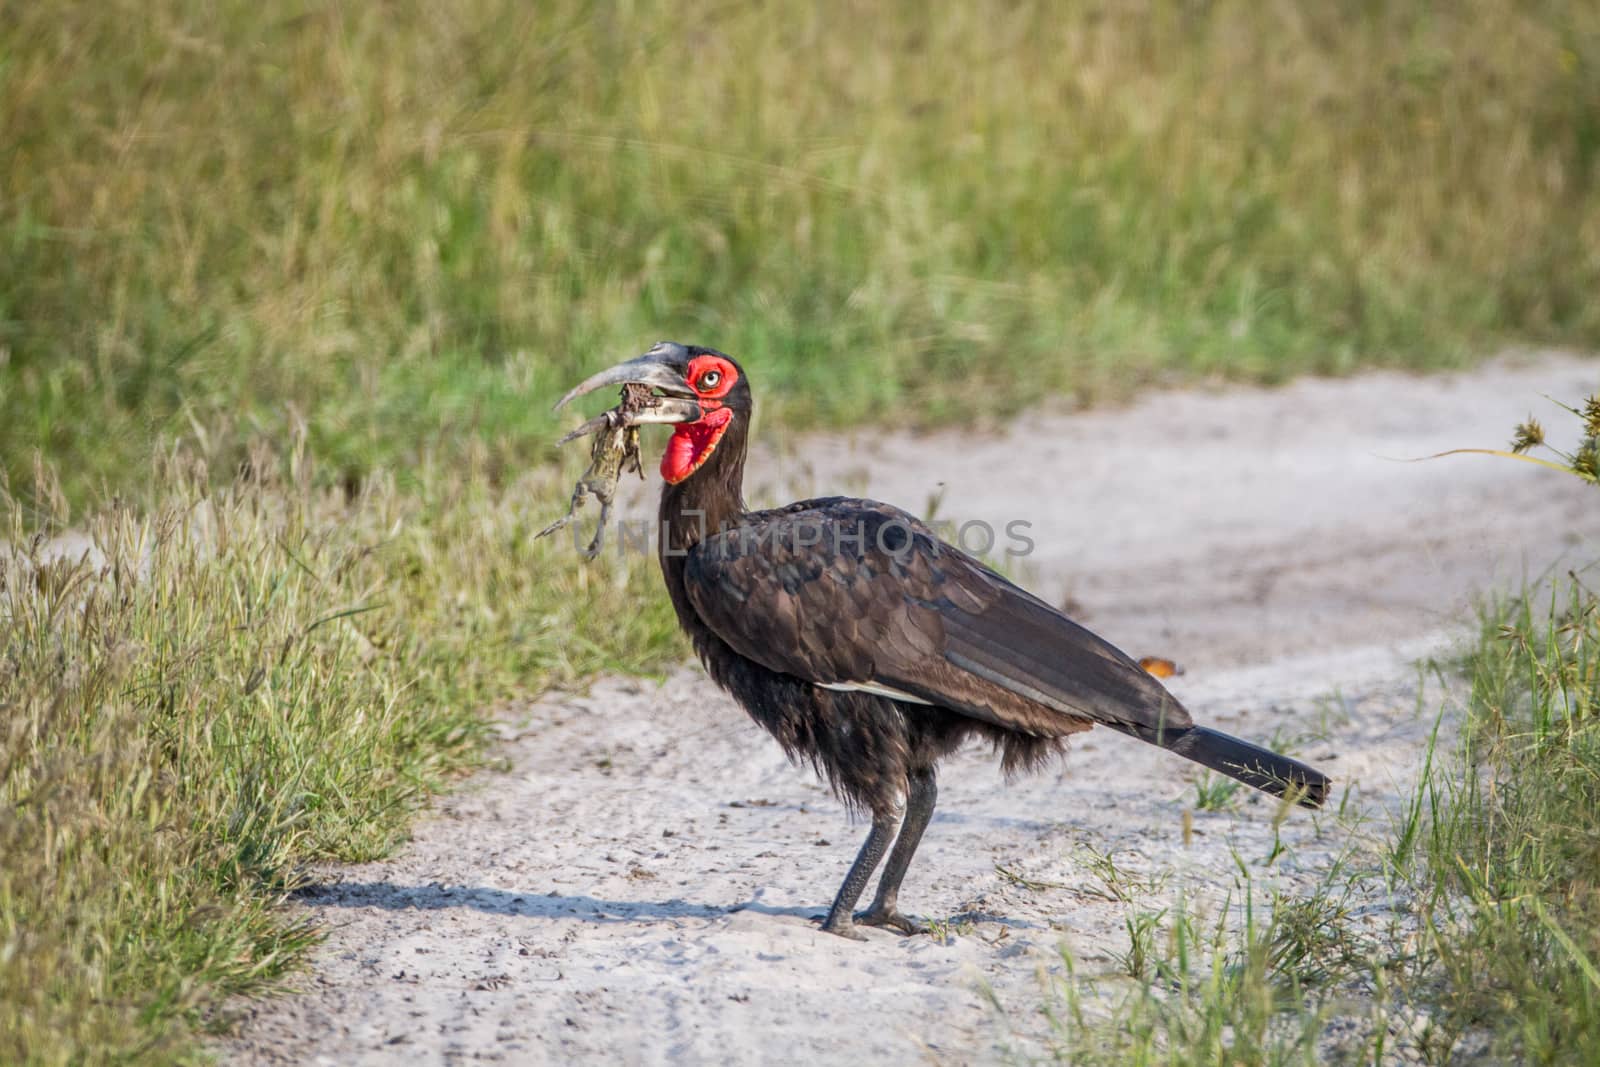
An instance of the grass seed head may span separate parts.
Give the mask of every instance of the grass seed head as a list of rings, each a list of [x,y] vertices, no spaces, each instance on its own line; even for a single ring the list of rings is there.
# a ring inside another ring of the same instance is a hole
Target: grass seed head
[[[1600,439],[1589,437],[1572,457],[1571,470],[1592,484],[1600,484]]]
[[[1545,437],[1543,428],[1537,420],[1530,416],[1527,420],[1517,426],[1514,435],[1511,445],[1511,452],[1520,454],[1544,443]]]
[[[1585,424],[1585,433],[1590,438],[1600,438],[1600,394],[1588,396],[1585,402],[1582,414]]]

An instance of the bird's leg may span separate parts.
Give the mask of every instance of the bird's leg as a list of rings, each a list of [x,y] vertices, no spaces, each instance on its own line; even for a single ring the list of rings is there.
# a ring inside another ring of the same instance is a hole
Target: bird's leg
[[[891,815],[874,813],[872,828],[839,890],[822,925],[824,931],[857,940],[864,940],[864,935],[855,930],[851,913],[894,836],[895,820]]]
[[[909,780],[905,816],[881,878],[873,903],[868,910],[855,916],[855,921],[868,925],[888,927],[909,935],[929,932],[927,927],[904,916],[897,908],[897,897],[901,882],[933,813],[937,797],[936,779],[932,768],[911,773]]]

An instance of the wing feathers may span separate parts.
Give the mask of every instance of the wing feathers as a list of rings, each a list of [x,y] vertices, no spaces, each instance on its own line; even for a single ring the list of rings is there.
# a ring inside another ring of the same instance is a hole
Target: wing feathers
[[[1102,639],[1030,598],[1022,600],[1007,589],[993,606],[976,617],[946,606],[941,614],[946,628],[945,658],[968,662],[998,683],[1064,712],[1081,715],[1095,721],[1153,727],[1190,726],[1189,716],[1157,681]]]
[[[1012,728],[1048,735],[1070,732],[1094,722],[1150,727],[1188,725],[1188,716],[1155,680],[1106,642],[937,538],[912,516],[874,502],[833,498],[750,514],[739,527],[708,538],[690,552],[685,576],[691,601],[710,628],[738,652],[772,669],[827,686],[875,683]]]

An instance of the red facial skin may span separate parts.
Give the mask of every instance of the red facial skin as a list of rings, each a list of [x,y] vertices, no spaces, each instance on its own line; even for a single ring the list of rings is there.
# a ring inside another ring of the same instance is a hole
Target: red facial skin
[[[677,484],[695,472],[711,454],[733,417],[733,410],[723,407],[722,399],[733,389],[739,373],[731,363],[717,356],[703,355],[692,359],[685,376],[705,413],[695,422],[678,424],[662,458],[661,475],[668,484]]]

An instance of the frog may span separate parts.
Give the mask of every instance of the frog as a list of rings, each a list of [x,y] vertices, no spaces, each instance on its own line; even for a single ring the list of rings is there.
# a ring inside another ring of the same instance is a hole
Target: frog
[[[601,552],[618,484],[629,469],[644,479],[639,446],[639,415],[648,409],[659,405],[660,399],[652,394],[649,386],[630,382],[622,387],[620,404],[596,416],[562,437],[556,443],[558,447],[578,438],[593,434],[589,466],[575,485],[567,512],[535,535],[537,540],[559,531],[573,521],[590,495],[600,502],[599,526],[589,544],[579,551],[584,559],[592,561]]]

